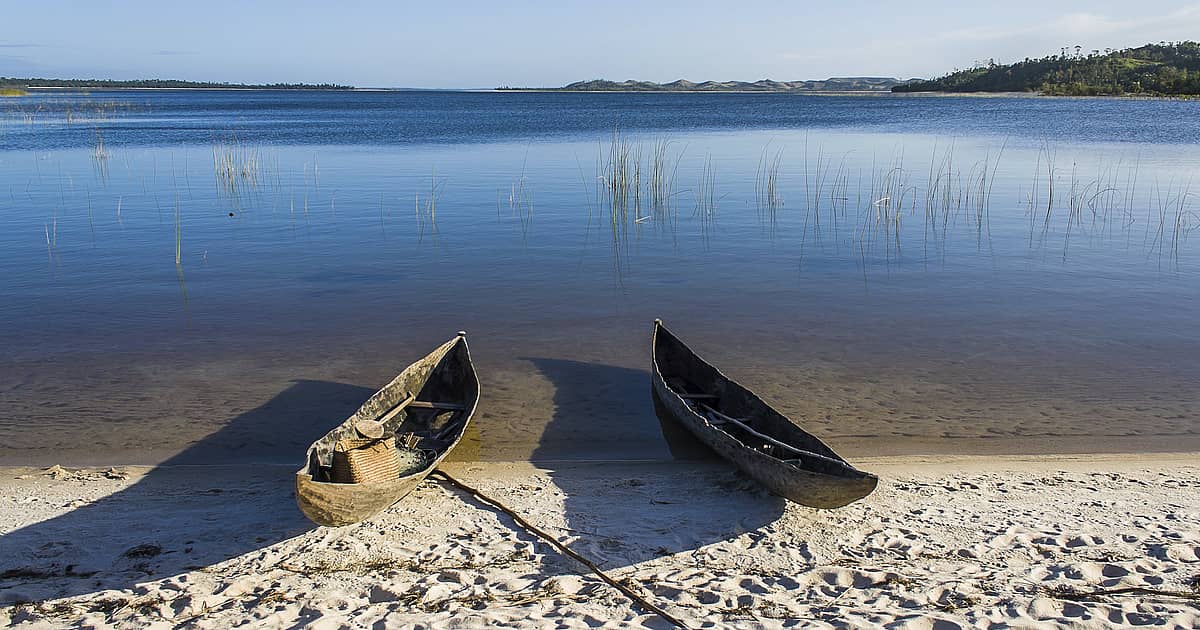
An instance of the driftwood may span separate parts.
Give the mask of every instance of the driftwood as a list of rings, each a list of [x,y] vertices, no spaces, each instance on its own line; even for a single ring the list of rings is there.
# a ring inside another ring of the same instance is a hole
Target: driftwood
[[[1134,595],[1167,597],[1184,599],[1196,601],[1200,601],[1200,591],[1180,591],[1149,588],[1145,587],[1131,586],[1107,589],[1098,589],[1090,591],[1083,591],[1068,587],[1048,589],[1048,594],[1058,599],[1073,601],[1093,601],[1103,597],[1121,595]]]
[[[530,523],[514,511],[498,501],[465,484],[439,469],[431,475],[444,479],[461,490],[498,509],[508,515],[520,526],[530,533],[542,539],[562,553],[587,567],[602,580],[625,595],[645,610],[656,614],[668,622],[679,628],[689,628],[686,624],[623,584],[610,577],[594,563],[564,545],[550,534]]]

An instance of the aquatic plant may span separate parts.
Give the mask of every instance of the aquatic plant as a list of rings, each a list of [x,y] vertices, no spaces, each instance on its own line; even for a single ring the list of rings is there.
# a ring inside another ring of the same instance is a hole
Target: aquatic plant
[[[717,177],[712,162],[711,155],[706,155],[703,161],[697,185],[694,191],[695,208],[694,215],[698,217],[700,221],[702,238],[707,242],[714,230],[717,216]]]
[[[772,157],[768,158],[769,142],[760,155],[756,171],[755,186],[755,193],[756,205],[761,215],[766,214],[774,223],[776,211],[782,204],[782,199],[779,195],[777,188],[779,172],[782,160],[783,150],[777,150]]]
[[[437,219],[437,200],[441,184],[433,173],[430,178],[429,192],[423,203],[420,193],[415,194],[415,216],[418,234],[418,242],[422,242],[427,231],[430,232],[435,241],[438,234]]]
[[[235,197],[242,189],[252,189],[257,187],[259,179],[260,157],[260,149],[235,141],[214,144],[212,152],[213,153],[214,169],[218,191]]]
[[[180,203],[177,198],[175,206],[175,263],[178,267],[181,263],[182,224],[182,211]]]
[[[91,155],[94,160],[103,162],[109,158],[110,154],[105,146],[102,134],[101,134],[98,129],[95,132],[95,136],[94,147]]]

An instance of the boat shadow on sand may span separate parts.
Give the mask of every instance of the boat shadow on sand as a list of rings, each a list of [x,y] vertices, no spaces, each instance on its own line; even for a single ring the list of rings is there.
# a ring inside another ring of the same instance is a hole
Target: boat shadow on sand
[[[616,366],[547,358],[527,358],[555,386],[553,413],[530,460],[545,471],[562,495],[567,531],[558,532],[571,548],[606,569],[621,568],[661,556],[688,552],[772,524],[783,514],[786,502],[738,473],[683,428],[656,415],[648,372]],[[594,462],[578,461],[581,448],[597,454]]]
[[[127,589],[139,584],[215,564],[296,536],[316,527],[297,510],[292,489],[294,465],[283,465],[328,429],[329,419],[349,416],[372,393],[373,389],[326,381],[298,380],[261,406],[233,418],[220,429],[140,476],[131,486],[47,520],[31,524],[0,536],[0,605],[80,595],[110,589]],[[82,484],[106,482],[101,475],[75,473],[53,483],[80,484],[80,497],[90,493]],[[256,460],[274,463],[255,468],[245,465]]]

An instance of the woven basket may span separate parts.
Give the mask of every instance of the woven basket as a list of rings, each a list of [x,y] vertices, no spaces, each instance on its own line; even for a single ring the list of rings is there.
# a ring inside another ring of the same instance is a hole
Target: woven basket
[[[399,478],[401,469],[399,454],[392,439],[343,438],[336,443],[332,456],[332,481],[338,483],[366,483],[395,480]]]

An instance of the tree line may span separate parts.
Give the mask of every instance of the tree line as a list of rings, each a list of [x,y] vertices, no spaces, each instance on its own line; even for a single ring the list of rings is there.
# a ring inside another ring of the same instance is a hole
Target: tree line
[[[105,79],[57,79],[0,77],[0,88],[21,88],[40,87],[74,89],[156,88],[161,89],[179,88],[204,89],[268,89],[343,90],[353,89],[353,86],[324,83],[318,84],[292,83],[251,84],[216,82],[202,82],[166,79],[119,80]]]
[[[1079,46],[1061,49],[1060,54],[1034,59],[1027,58],[1013,64],[977,63],[970,69],[955,71],[942,77],[926,81],[917,81],[893,87],[892,92],[1038,92],[1050,95],[1090,96],[1095,95],[1200,95],[1200,43],[1193,41],[1159,43],[1119,50],[1093,50],[1086,52]]]

